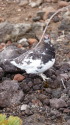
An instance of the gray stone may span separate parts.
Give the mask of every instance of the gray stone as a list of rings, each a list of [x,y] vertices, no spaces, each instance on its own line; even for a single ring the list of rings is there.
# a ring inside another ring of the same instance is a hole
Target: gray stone
[[[67,125],[70,125],[70,120],[68,120],[67,123]]]
[[[62,91],[61,88],[59,88],[57,89],[52,91],[52,97],[55,98],[60,98],[61,96]]]
[[[21,107],[21,111],[23,111],[27,109],[28,107],[28,105],[27,104],[23,104]]]
[[[40,16],[35,16],[37,17],[33,17],[33,21],[35,22],[40,20],[41,19]]]
[[[26,34],[25,33],[29,31],[30,29],[31,31],[31,24],[21,23],[17,24],[13,24],[14,26],[13,30],[11,36],[12,34],[12,37],[22,36]]]
[[[28,0],[21,0],[19,4],[19,6],[21,6],[22,7],[27,5],[28,4]]]
[[[29,45],[28,40],[25,38],[23,38],[17,41],[17,43],[19,43],[24,47],[30,46]]]
[[[7,22],[3,22],[1,23],[0,24],[0,42],[2,42],[3,40],[3,42],[10,39],[10,34],[11,36],[14,26],[13,28],[13,24]]]
[[[57,109],[60,108],[66,107],[67,106],[65,101],[62,99],[61,98],[57,99],[58,98],[52,98],[54,99],[50,99],[50,106]]]
[[[22,23],[16,24],[12,24],[8,22],[4,22],[0,23],[0,42],[3,42],[1,41],[5,42],[10,39],[13,41],[17,41],[18,37],[22,36],[31,29],[31,24],[26,24]]]
[[[43,0],[36,0],[35,2],[32,0],[30,0],[29,5],[32,7],[36,7],[43,3]]]
[[[46,125],[46,121],[44,116],[40,114],[36,113],[34,113],[34,114],[30,116],[23,120],[23,125]]]
[[[59,28],[61,30],[66,30],[70,31],[70,11],[69,10],[64,13],[65,14],[62,13],[63,20],[62,20],[60,25]]]
[[[38,39],[40,39],[42,35],[45,24],[44,23],[36,22],[37,23],[33,23],[32,26],[32,33],[34,33]]]
[[[37,14],[38,17],[39,15],[42,20],[45,13],[44,11],[38,11]]]
[[[67,73],[62,73],[64,74],[60,74],[61,78],[64,79],[68,79],[68,77],[69,77]]]
[[[0,66],[0,78],[1,80],[4,75],[4,72],[2,68]]]
[[[8,72],[12,72],[19,71],[19,69],[17,68],[11,64],[10,65],[10,60],[17,57],[21,55],[24,51],[16,47],[16,46],[13,45],[11,46],[6,47],[3,51],[0,52],[0,67],[2,67],[4,71]]]
[[[0,107],[9,107],[14,105],[18,105],[21,101],[23,97],[24,99],[24,94],[22,90],[20,88],[19,90],[19,85],[17,81],[13,80],[5,80],[4,82],[0,83]]]
[[[3,42],[1,41],[5,42],[9,40],[14,41],[16,41],[20,39],[20,36],[22,38],[27,36],[27,38],[34,36],[33,37],[35,36],[39,38],[41,38],[42,32],[43,34],[43,29],[45,25],[44,23],[41,23],[37,22],[39,23],[30,24],[22,23],[16,24],[12,24],[8,22],[3,22],[1,23],[0,24],[0,42]],[[30,34],[31,32],[31,36]]]
[[[59,27],[58,26],[59,30],[65,30],[68,31],[66,30],[70,31],[70,20],[66,19],[64,19],[61,23]]]

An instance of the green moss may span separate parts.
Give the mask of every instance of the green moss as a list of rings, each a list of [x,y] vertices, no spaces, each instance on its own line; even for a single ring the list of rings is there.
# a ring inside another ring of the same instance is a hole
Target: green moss
[[[22,125],[22,121],[19,117],[15,116],[11,116],[8,118],[7,119],[6,115],[2,114],[0,114],[0,125]]]

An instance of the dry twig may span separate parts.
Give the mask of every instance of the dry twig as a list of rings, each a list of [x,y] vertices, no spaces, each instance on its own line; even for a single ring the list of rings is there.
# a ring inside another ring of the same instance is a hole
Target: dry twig
[[[46,31],[47,30],[50,23],[54,16],[66,9],[68,9],[69,6],[70,8],[70,5],[67,6],[57,10],[50,18],[49,21],[48,21],[46,26],[44,30],[41,38],[39,42],[35,47],[36,48],[39,44],[40,43],[41,43]]]

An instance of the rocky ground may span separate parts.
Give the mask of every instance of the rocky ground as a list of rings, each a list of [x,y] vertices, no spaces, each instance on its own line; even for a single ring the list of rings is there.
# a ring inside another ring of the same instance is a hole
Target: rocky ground
[[[58,0],[0,0],[0,113],[4,113],[8,115],[6,116],[12,115],[16,115],[20,117],[23,121],[23,125],[70,125],[70,7],[69,7],[54,17],[49,26],[47,30],[47,32],[50,36],[51,38],[51,42],[54,44],[56,56],[56,62],[54,66],[52,68],[45,72],[46,75],[51,78],[51,79],[46,82],[43,82],[41,78],[39,76],[33,75],[29,75],[19,69],[15,67],[10,64],[9,60],[19,56],[20,55],[35,46],[39,41],[43,32],[45,26],[46,26],[47,22],[51,16],[53,14],[59,9],[67,6],[70,4],[69,0],[64,1]]]

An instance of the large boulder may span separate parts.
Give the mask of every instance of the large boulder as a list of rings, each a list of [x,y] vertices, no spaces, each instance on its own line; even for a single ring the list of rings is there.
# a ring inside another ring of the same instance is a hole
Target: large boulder
[[[0,83],[0,107],[9,107],[14,105],[18,105],[24,97],[24,93],[23,92],[20,88],[18,82],[14,80],[5,80],[4,82]]]
[[[6,21],[7,22],[4,22],[0,23],[0,42],[3,42],[1,41],[5,42],[10,39],[14,41],[17,41],[18,37],[22,36],[31,29],[31,24],[26,24],[22,23],[16,24],[12,24]]]
[[[10,60],[19,56],[23,53],[24,53],[24,50],[21,49],[16,47],[17,46],[12,45],[10,46],[6,46],[8,47],[4,48],[4,50],[0,52],[0,67],[2,67],[5,72],[14,72],[19,71],[21,70],[17,68],[10,63]]]

